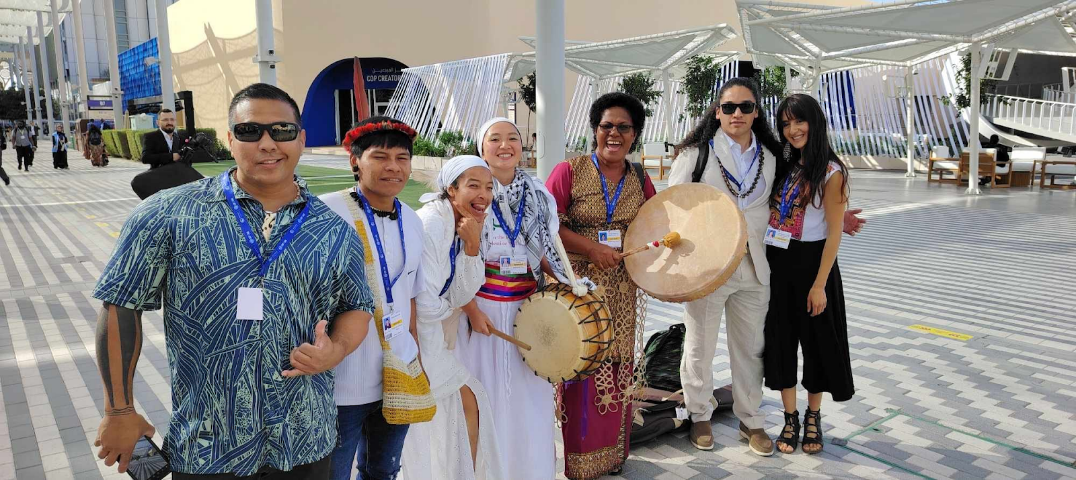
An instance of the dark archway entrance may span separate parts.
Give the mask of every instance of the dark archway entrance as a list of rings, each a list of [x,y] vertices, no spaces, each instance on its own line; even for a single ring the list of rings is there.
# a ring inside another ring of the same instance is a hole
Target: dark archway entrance
[[[348,58],[334,62],[321,71],[312,83],[306,97],[302,114],[302,120],[307,133],[307,146],[313,147],[320,146],[338,145],[356,117],[354,97],[354,77],[353,58]],[[393,59],[377,57],[360,58],[365,84],[372,115],[383,114],[386,109],[399,80],[401,70],[407,66]]]

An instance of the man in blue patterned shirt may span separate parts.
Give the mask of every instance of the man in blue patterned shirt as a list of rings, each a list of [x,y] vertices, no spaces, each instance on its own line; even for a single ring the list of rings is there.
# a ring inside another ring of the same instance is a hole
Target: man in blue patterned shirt
[[[254,475],[282,478],[327,478],[331,453],[337,442],[333,368],[365,339],[374,303],[365,280],[363,248],[355,230],[307,190],[305,182],[294,173],[305,143],[298,106],[283,90],[265,84],[254,84],[238,92],[230,104],[228,142],[238,166],[223,174],[157,193],[137,206],[125,224],[116,248],[93,294],[105,303],[97,322],[97,356],[106,396],[105,414],[98,431],[99,458],[125,472],[137,440],[155,431],[134,409],[133,379],[142,341],[141,312],[162,307],[172,386],[172,416],[164,444],[176,480],[192,478],[237,478]]]

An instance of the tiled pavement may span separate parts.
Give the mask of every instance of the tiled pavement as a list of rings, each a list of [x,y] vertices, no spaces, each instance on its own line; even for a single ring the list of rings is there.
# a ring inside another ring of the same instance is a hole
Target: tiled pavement
[[[939,478],[1076,478],[1076,222],[1076,193],[1018,189],[990,191],[978,198],[964,197],[954,186],[927,185],[921,177],[911,182],[892,172],[854,172],[852,206],[864,208],[870,224],[862,234],[842,242],[840,261],[845,284],[857,395],[851,402],[822,404],[827,439],[848,439],[845,447],[830,442],[821,456],[779,455],[765,459],[752,456],[737,436],[735,419],[728,413],[714,417],[718,448],[711,452],[696,451],[681,432],[633,450],[623,476],[630,479],[802,477]],[[102,403],[92,339],[97,305],[88,295],[111,250],[120,226],[136,202],[128,181],[144,167],[122,160],[97,170],[72,151],[71,171],[54,171],[43,158],[31,173],[15,171],[10,155],[5,165],[14,182],[0,194],[0,478],[126,478],[97,461],[92,447]],[[164,338],[159,314],[145,315],[145,340],[135,382],[137,406],[159,429],[166,427],[170,406]],[[651,302],[647,333],[661,330],[679,321],[680,306]],[[780,431],[780,396],[767,392],[764,407],[769,414],[771,436]],[[723,334],[713,366],[718,385],[730,382]],[[309,155],[304,163],[343,167],[341,158]],[[915,324],[972,336],[962,341],[915,328]]]

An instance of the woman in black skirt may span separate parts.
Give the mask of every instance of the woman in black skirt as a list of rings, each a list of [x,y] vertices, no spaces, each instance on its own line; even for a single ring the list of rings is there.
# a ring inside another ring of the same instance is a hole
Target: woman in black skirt
[[[765,329],[764,375],[766,387],[781,391],[785,412],[785,426],[776,443],[782,453],[793,453],[799,441],[800,426],[796,392],[797,374],[797,347],[802,347],[804,361],[802,385],[808,391],[808,402],[803,421],[803,452],[810,454],[820,453],[823,444],[820,410],[823,392],[828,392],[837,402],[849,400],[854,392],[850,362],[843,292],[837,259],[842,230],[842,217],[848,202],[847,169],[829,145],[825,117],[818,103],[811,96],[797,94],[787,98],[779,105],[776,116],[785,161],[778,163],[771,202],[771,217],[765,240],[771,273],[771,294]]]

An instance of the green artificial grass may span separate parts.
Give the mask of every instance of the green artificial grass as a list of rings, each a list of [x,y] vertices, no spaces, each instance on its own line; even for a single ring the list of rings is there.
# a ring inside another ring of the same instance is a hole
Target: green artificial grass
[[[340,169],[299,165],[298,174],[305,179],[312,194],[319,195],[341,190],[356,185],[351,171]],[[416,209],[422,207],[418,199],[421,195],[430,191],[425,184],[410,179],[398,197],[401,201]],[[192,166],[206,177],[214,176],[234,166],[234,161],[223,161],[219,163],[197,163]]]

